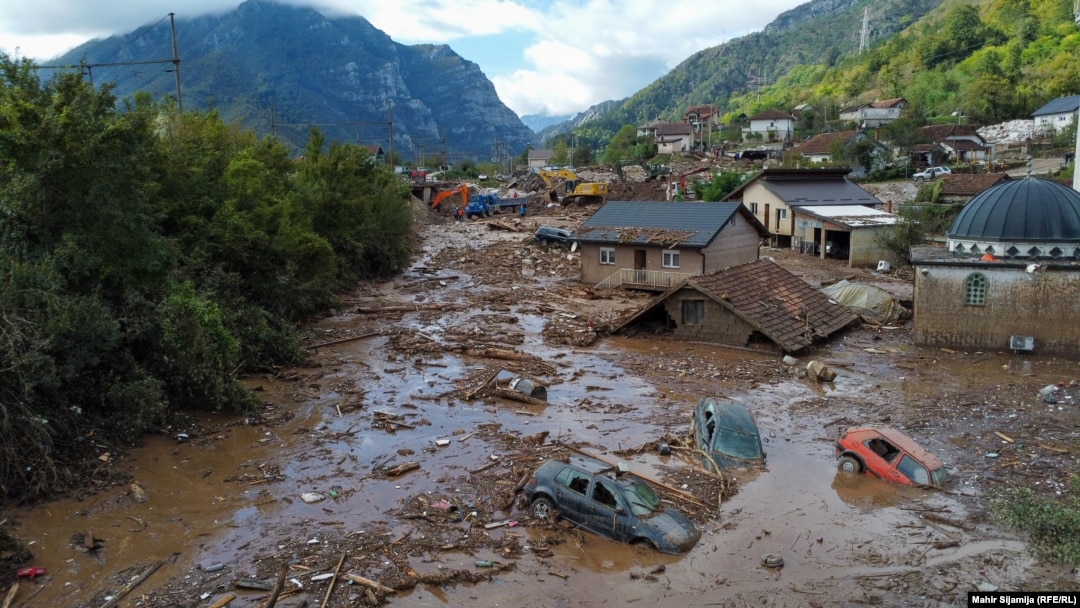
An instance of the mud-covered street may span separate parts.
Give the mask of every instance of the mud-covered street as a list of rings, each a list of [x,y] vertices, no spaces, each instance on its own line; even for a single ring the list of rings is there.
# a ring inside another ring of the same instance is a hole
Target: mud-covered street
[[[1076,360],[913,347],[909,320],[894,327],[853,327],[786,365],[777,351],[679,342],[641,329],[610,337],[605,331],[619,316],[647,302],[649,295],[596,291],[580,282],[578,253],[532,243],[534,225],[577,226],[589,210],[533,204],[526,218],[499,216],[460,224],[420,208],[422,251],[405,275],[349,293],[338,313],[312,323],[309,364],[244,379],[263,401],[259,418],[198,417],[189,428],[171,428],[102,465],[130,474],[131,482],[4,514],[3,525],[29,547],[47,575],[23,582],[13,606],[104,606],[141,574],[152,572],[114,605],[123,606],[371,606],[584,606],[611,605],[716,606],[964,606],[967,592],[981,588],[1077,590],[1080,584],[1072,570],[1036,564],[1025,551],[1024,539],[993,524],[986,500],[999,486],[1014,485],[1058,493],[1077,464],[1080,387]],[[517,490],[540,463],[578,450],[599,456],[660,482],[662,497],[703,529],[701,541],[685,556],[610,541],[567,525],[531,521]],[[905,431],[952,468],[945,491],[893,486],[869,477],[837,473],[833,442],[843,427],[882,422]],[[755,414],[765,443],[766,469],[725,472],[722,481],[699,468],[685,451],[659,456],[658,441],[677,446],[686,438],[694,402],[706,395],[742,400]],[[873,273],[787,252],[761,251],[816,286],[843,278],[910,286],[903,272]],[[524,400],[506,384],[519,377],[547,387],[547,402]],[[815,359],[837,371],[835,383],[807,379],[804,368]],[[780,569],[761,565],[766,553],[783,557]]]

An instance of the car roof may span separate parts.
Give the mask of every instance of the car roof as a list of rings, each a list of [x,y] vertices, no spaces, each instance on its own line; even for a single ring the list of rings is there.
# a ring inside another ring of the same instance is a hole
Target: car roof
[[[868,436],[879,435],[916,458],[930,469],[936,469],[943,465],[942,461],[919,445],[912,439],[900,431],[884,425],[871,425],[860,427],[852,427],[847,430],[847,434],[862,434]]]
[[[720,400],[710,397],[700,399],[698,406],[704,407],[712,403],[718,420],[718,427],[746,434],[758,435],[759,431],[751,413],[743,403],[727,400]]]

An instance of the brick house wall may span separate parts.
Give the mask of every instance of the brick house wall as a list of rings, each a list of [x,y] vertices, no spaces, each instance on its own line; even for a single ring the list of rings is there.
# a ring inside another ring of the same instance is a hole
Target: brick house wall
[[[751,325],[721,305],[694,289],[682,289],[664,301],[663,306],[669,318],[674,322],[675,328],[673,335],[684,340],[739,345],[746,345],[755,331]],[[694,300],[703,301],[704,309],[703,324],[683,324],[683,304],[684,300]]]

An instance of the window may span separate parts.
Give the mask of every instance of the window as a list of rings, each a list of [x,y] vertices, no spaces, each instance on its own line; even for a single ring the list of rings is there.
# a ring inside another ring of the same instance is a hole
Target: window
[[[905,454],[901,459],[899,463],[896,468],[915,484],[929,485],[929,475],[926,469],[909,456]]]
[[[976,306],[984,306],[986,303],[986,298],[988,290],[988,280],[985,275],[978,273],[972,273],[964,281],[965,305]]]
[[[615,265],[615,249],[611,248],[601,247],[599,251],[600,258],[599,263],[602,265]]]
[[[662,267],[667,268],[680,268],[680,251],[664,251],[662,259]]]
[[[614,494],[605,482],[599,480],[594,486],[592,498],[596,502],[614,509],[618,506],[616,498]]]
[[[749,204],[750,206],[751,213],[755,215],[755,217],[758,213],[758,203],[754,202],[753,202]]]
[[[783,221],[787,219],[787,209],[779,209],[778,208],[777,213],[778,220]]]
[[[682,300],[682,324],[698,325],[704,323],[704,300]]]

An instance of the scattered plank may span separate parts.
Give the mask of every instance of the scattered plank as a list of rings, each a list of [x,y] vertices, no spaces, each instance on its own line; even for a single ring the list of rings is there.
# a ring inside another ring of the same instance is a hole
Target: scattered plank
[[[323,347],[360,340],[379,335],[382,333],[378,331],[375,331],[355,336],[324,342],[310,346],[309,348],[314,350]]]
[[[396,593],[394,589],[380,584],[372,580],[353,574],[347,574],[344,576],[355,583],[363,585],[380,592],[384,594],[391,594]]]
[[[222,608],[228,604],[237,597],[235,593],[229,593],[218,600],[209,606],[209,608]]]
[[[487,470],[499,464],[499,461],[493,461],[470,471],[470,474],[476,474]]]
[[[118,604],[121,600],[124,597],[155,572],[164,564],[164,561],[159,561],[149,567],[141,574],[130,582],[109,601],[103,604],[101,608],[112,608]]]
[[[426,304],[402,305],[390,305],[379,307],[369,307],[359,306],[354,308],[354,312],[360,314],[375,314],[392,313],[415,312],[425,310],[442,310],[453,307],[453,304],[441,303],[428,303]]]
[[[1015,443],[1014,439],[998,431],[995,431],[994,434],[998,437],[1010,444]]]
[[[278,577],[267,601],[263,608],[274,608],[281,593],[287,572],[288,572],[288,564],[282,564]]]
[[[346,553],[343,552],[339,561],[333,572],[333,575],[330,580],[327,590],[320,608],[326,608],[328,602],[343,564],[346,558]]]
[[[514,390],[507,389],[496,387],[494,391],[495,395],[504,398],[508,399],[533,405],[538,405],[547,406],[548,402],[529,396]]]
[[[18,592],[20,586],[18,582],[15,582],[9,590],[6,596],[2,605],[2,608],[10,608]]]
[[[402,464],[388,470],[386,474],[390,477],[395,477],[420,468],[419,462],[411,461]]]
[[[497,369],[488,376],[483,383],[467,392],[463,397],[467,400],[473,399],[475,395],[486,388],[498,375],[503,369]]]

